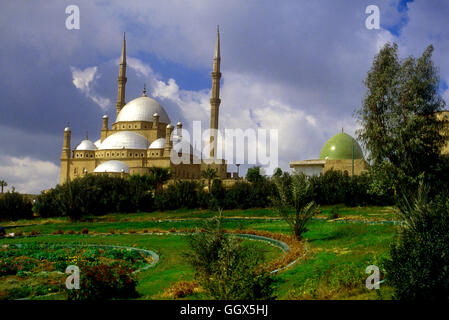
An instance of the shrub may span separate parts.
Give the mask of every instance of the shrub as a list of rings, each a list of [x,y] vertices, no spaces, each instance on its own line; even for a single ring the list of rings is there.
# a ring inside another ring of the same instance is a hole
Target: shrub
[[[250,182],[255,182],[263,178],[263,176],[261,172],[261,168],[260,166],[256,166],[254,167],[248,168],[246,176],[246,179]]]
[[[197,208],[199,204],[199,193],[200,185],[195,181],[176,181],[175,183],[171,184],[164,190],[159,194],[155,195],[155,203],[159,210],[171,210],[175,209],[184,208],[190,209]]]
[[[193,281],[180,281],[171,285],[164,293],[165,296],[169,296],[175,299],[183,298],[191,295],[195,293],[195,291],[198,291],[198,283],[197,283]]]
[[[242,181],[238,181],[233,184],[231,188],[226,192],[225,204],[225,208],[230,209],[238,208],[239,209],[248,209],[251,205],[250,201],[251,195],[251,186],[249,183]]]
[[[397,240],[390,248],[390,258],[384,262],[388,283],[394,287],[396,298],[408,300],[449,300],[449,294],[449,241],[449,201],[445,200],[428,200],[425,189],[421,185],[417,196],[410,196],[401,202],[400,209],[404,222]]]
[[[129,264],[117,262],[111,264],[95,263],[89,263],[84,261],[80,263],[80,289],[67,290],[68,298],[70,300],[101,300],[136,298],[138,295],[136,288],[137,281],[133,274]]]
[[[195,278],[203,289],[205,289],[209,295],[216,299],[243,299],[247,300],[262,299],[269,299],[273,298],[273,279],[269,271],[260,267],[263,260],[263,252],[250,246],[242,246],[241,241],[231,236],[226,236],[223,232],[221,225],[221,217],[209,220],[206,225],[203,232],[198,232],[189,236],[189,240],[190,252],[186,254],[186,258],[195,270]]]
[[[90,231],[86,228],[83,228],[81,231],[82,234],[88,234],[89,232]]]
[[[147,175],[139,176],[132,175],[128,178],[114,177],[103,175],[87,175],[84,177],[75,179],[39,195],[36,200],[33,210],[43,217],[67,216],[75,220],[81,219],[84,215],[103,215],[108,213],[119,212],[152,211],[154,207],[152,192],[156,183],[152,177]]]
[[[335,204],[344,203],[346,199],[346,192],[348,188],[350,179],[348,175],[343,173],[339,171],[330,170],[319,176],[314,176],[310,178],[311,188],[312,195],[314,200],[319,204]]]
[[[329,215],[329,219],[336,219],[340,218],[340,214],[339,209],[338,207],[332,207],[332,208]]]
[[[211,197],[209,199],[208,208],[213,209],[215,210],[219,208],[223,208],[225,204],[226,195],[226,191],[223,186],[222,181],[219,179],[214,179],[212,183],[212,186],[210,192]]]
[[[251,191],[249,201],[249,207],[267,207],[271,205],[271,200],[270,202],[271,197],[275,194],[275,184],[270,180],[264,177],[262,177],[251,183]]]
[[[32,206],[31,201],[27,197],[16,192],[13,190],[0,195],[0,220],[7,220],[30,219],[33,217]]]

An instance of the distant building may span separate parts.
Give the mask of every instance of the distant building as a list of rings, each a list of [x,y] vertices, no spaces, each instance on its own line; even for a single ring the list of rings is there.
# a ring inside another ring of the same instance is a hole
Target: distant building
[[[68,125],[64,131],[64,138],[61,158],[60,183],[89,174],[103,174],[114,175],[143,174],[147,173],[151,167],[163,167],[172,169],[175,178],[195,179],[200,177],[200,171],[209,166],[216,168],[218,176],[223,179],[227,177],[227,166],[225,160],[215,159],[216,141],[211,137],[214,147],[209,156],[214,160],[215,164],[208,164],[203,161],[204,157],[198,161],[193,161],[197,156],[189,142],[183,140],[181,134],[183,124],[179,121],[176,125],[176,132],[172,135],[175,128],[171,123],[169,116],[162,106],[155,100],[147,96],[146,87],[141,95],[125,104],[126,68],[126,41],[124,36],[119,70],[118,83],[118,96],[116,104],[116,120],[109,128],[109,119],[107,115],[103,116],[100,138],[94,142],[90,140],[86,133],[86,139],[81,141],[73,151],[71,147],[71,129]],[[217,34],[212,76],[211,119],[211,129],[218,129],[218,121],[220,100],[219,95],[221,73],[220,68],[220,43],[218,29]],[[191,159],[189,163],[174,164],[171,160],[172,151],[183,158]]]
[[[291,162],[290,166],[295,173],[303,173],[308,176],[319,175],[331,170],[341,171],[346,173],[349,175],[359,175],[368,170],[369,166],[367,162],[365,161],[361,147],[353,137],[342,131],[329,139],[324,145],[321,150],[319,159],[295,161]]]

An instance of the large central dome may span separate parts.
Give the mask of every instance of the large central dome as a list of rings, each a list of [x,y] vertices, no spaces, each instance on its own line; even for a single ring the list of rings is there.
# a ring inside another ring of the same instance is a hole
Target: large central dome
[[[111,135],[104,140],[100,145],[99,150],[118,149],[137,149],[146,150],[149,145],[148,140],[143,136],[137,133],[126,131],[121,131]]]
[[[128,121],[140,121],[153,122],[153,114],[156,113],[159,115],[159,122],[164,123],[171,123],[168,115],[164,109],[158,102],[153,99],[146,96],[142,96],[137,98],[130,101],[122,108],[117,117],[117,122]]]

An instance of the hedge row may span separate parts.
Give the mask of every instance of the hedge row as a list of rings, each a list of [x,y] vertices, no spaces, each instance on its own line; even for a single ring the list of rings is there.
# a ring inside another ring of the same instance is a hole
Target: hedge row
[[[3,194],[0,194],[0,220],[8,220],[29,219],[33,217],[32,206],[31,200],[27,196],[19,194],[13,190]]]
[[[231,188],[226,190],[218,178],[213,181],[210,192],[204,191],[204,184],[199,181],[178,181],[155,193],[156,186],[155,180],[148,176],[133,176],[125,178],[96,175],[89,175],[58,186],[38,196],[33,207],[33,211],[43,217],[67,216],[75,220],[87,215],[101,215],[118,212],[145,212],[171,210],[183,208],[190,209],[198,208],[207,209],[215,209],[219,207],[226,209],[245,209],[255,207],[268,207],[272,205],[270,199],[278,193],[273,179],[282,177],[288,179],[289,173],[281,173],[272,178],[261,176],[256,178],[252,177],[252,182],[243,181],[237,181]],[[378,194],[372,191],[373,179],[368,175],[356,176],[352,177],[337,171],[329,171],[322,175],[310,178],[315,202],[322,205],[343,203],[349,206],[380,205],[394,204],[394,196],[389,193]],[[16,192],[11,192],[3,195],[0,199],[0,219],[32,218],[31,202]]]

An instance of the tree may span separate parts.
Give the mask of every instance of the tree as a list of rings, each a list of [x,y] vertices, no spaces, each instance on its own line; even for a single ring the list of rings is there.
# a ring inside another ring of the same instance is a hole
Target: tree
[[[168,168],[155,167],[151,167],[150,170],[150,174],[153,178],[155,182],[156,189],[155,190],[156,193],[160,193],[162,189],[164,183],[170,179],[172,175],[170,169]]]
[[[279,167],[275,169],[273,173],[273,177],[278,177],[282,176],[283,172],[281,168],[279,168]]]
[[[202,232],[197,232],[188,237],[189,241],[190,251],[185,255],[187,260],[193,267],[195,271],[195,278],[199,283],[207,292],[211,296],[216,299],[225,300],[244,300],[267,299],[273,298],[273,278],[269,271],[261,267],[263,260],[263,252],[249,245],[243,246],[242,241],[232,236],[224,234],[222,226],[221,209],[219,209],[219,216],[207,221]]]
[[[367,90],[362,107],[355,113],[362,127],[358,132],[358,137],[369,152],[374,168],[388,168],[393,171],[392,175],[396,177],[395,186],[398,191],[403,194],[407,193],[407,189],[416,190],[418,183],[418,177],[424,175],[428,181],[436,178],[435,173],[441,161],[441,149],[446,141],[442,129],[444,124],[436,119],[435,112],[443,110],[444,102],[439,93],[439,78],[437,69],[433,63],[432,58],[433,46],[428,46],[420,58],[409,57],[401,61],[398,57],[398,48],[396,44],[386,44],[376,57],[365,81]],[[385,167],[384,162],[391,164]]]
[[[3,180],[0,180],[1,192],[3,195],[4,191],[4,187],[8,186],[7,182]]]
[[[260,180],[264,177],[262,175],[260,166],[254,166],[256,167],[252,167],[247,170],[246,179],[250,182],[255,182]]]
[[[306,225],[309,221],[317,212],[318,206],[312,199],[311,185],[308,177],[302,173],[290,176],[288,173],[284,173],[284,175],[274,179],[277,188],[278,194],[272,198],[274,209],[280,216],[284,218],[289,225],[297,239],[301,241],[303,233],[307,231]]]
[[[201,177],[208,180],[208,190],[210,193],[211,187],[211,181],[212,181],[218,177],[217,173],[217,169],[211,168],[209,167],[204,170],[201,171]]]
[[[400,213],[403,221],[398,238],[392,245],[390,251],[390,256],[384,263],[387,281],[395,289],[395,298],[410,300],[449,300],[449,203],[445,197],[440,200],[429,200],[428,195],[428,189],[421,185],[416,195],[409,195],[402,200],[400,207]]]

